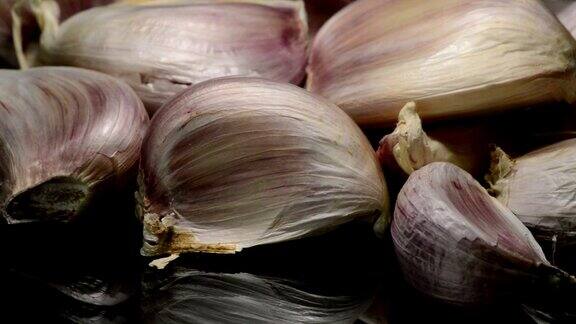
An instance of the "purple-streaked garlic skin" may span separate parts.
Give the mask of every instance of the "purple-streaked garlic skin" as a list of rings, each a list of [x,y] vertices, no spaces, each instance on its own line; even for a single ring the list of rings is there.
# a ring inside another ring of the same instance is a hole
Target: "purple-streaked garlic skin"
[[[149,119],[141,101],[128,85],[105,74],[76,68],[58,67],[42,67],[24,71],[10,70],[0,70],[0,156],[0,209],[4,210],[3,215],[9,223],[32,221],[14,219],[5,211],[12,198],[36,186],[56,178],[65,177],[74,179],[91,189],[106,179],[120,179],[135,165],[139,158],[140,147],[149,123]]]
[[[307,60],[308,29],[303,1],[267,0],[242,0],[196,1],[174,0],[157,3],[126,3],[91,9],[76,15],[59,26],[44,28],[37,64],[46,65],[69,65],[96,70],[121,78],[131,85],[152,113],[176,93],[194,84],[213,78],[236,75],[259,77],[277,81],[298,84],[304,79]],[[49,10],[43,10],[41,14],[50,15]]]
[[[387,214],[388,200],[385,182],[373,149],[364,135],[348,116],[334,105],[295,86],[255,78],[229,77],[207,81],[184,91],[164,105],[153,118],[151,127],[143,146],[140,167],[140,215],[144,223],[144,255],[153,255],[195,251],[221,253],[232,253],[246,247],[293,239],[331,228],[358,217]]]
[[[444,119],[465,116],[545,102],[565,101],[572,102],[575,98],[574,86],[576,63],[576,43],[566,30],[539,0],[439,0],[431,1],[409,0],[359,0],[347,6],[333,17],[321,28],[313,42],[308,70],[308,89],[334,102],[362,126],[391,126],[395,121],[399,111],[407,101],[416,101],[419,105],[419,113],[423,120]]]
[[[470,305],[488,303],[529,289],[529,284],[538,280],[537,268],[550,266],[540,247],[528,230],[514,215],[494,198],[490,196],[484,188],[466,172],[452,164],[436,161],[412,173],[398,196],[391,229],[395,249],[403,272],[409,283],[425,294],[449,303]]]
[[[506,206],[527,226],[534,231],[537,236],[549,239],[558,239],[559,243],[570,241],[576,242],[576,202],[574,198],[576,191],[576,139],[568,139],[531,152],[515,159],[510,158],[505,152],[498,148],[493,151],[492,158],[491,174],[487,176],[492,192],[502,204]]]

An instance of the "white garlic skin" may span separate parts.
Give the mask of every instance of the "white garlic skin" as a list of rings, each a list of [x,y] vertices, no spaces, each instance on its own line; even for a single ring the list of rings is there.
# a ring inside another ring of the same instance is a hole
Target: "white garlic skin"
[[[499,298],[504,298],[529,288],[529,284],[537,279],[536,268],[549,265],[540,247],[528,230],[513,214],[494,198],[475,180],[463,170],[449,163],[436,162],[414,171],[398,195],[391,229],[395,250],[403,272],[409,283],[425,294],[449,303],[462,304],[477,304],[490,303]]]
[[[0,209],[4,208],[15,196],[37,185],[58,177],[71,177],[91,187],[109,178],[121,177],[138,162],[140,147],[149,123],[149,119],[141,101],[130,87],[124,83],[104,74],[76,68],[57,67],[32,68],[26,71],[10,70],[0,70]],[[4,214],[8,222],[21,222]]]
[[[212,78],[235,75],[262,77],[273,80],[298,84],[303,80],[307,58],[307,26],[304,5],[301,1],[276,0],[272,1],[245,0],[195,1],[174,0],[160,2],[126,3],[91,9],[75,16],[56,27],[45,26],[37,63],[44,65],[71,65],[96,70],[121,78],[132,86],[152,113],[170,97],[189,86]]]
[[[248,247],[293,239],[331,228],[360,216],[376,216],[387,213],[388,200],[385,182],[371,145],[356,124],[336,106],[295,86],[254,78],[231,77],[207,81],[182,92],[160,109],[153,119],[151,128],[143,146],[140,170],[140,214],[144,221],[145,241],[142,253],[148,255],[194,251],[229,253]]]
[[[574,197],[576,193],[576,139],[569,139],[531,152],[515,159],[511,159],[502,151],[498,149],[493,153],[493,164],[491,168],[491,174],[487,177],[490,183],[492,192],[507,207],[528,227],[543,232],[548,232],[550,236],[556,235],[572,237],[572,241],[576,236],[576,201]]]
[[[308,70],[308,89],[329,99],[351,115],[357,123],[367,126],[391,126],[395,121],[399,111],[407,101],[416,101],[419,106],[419,114],[423,120],[444,119],[552,101],[574,102],[575,98],[576,41],[539,0],[439,0],[431,1],[409,0],[360,0],[349,5],[328,21],[321,29],[313,42]]]

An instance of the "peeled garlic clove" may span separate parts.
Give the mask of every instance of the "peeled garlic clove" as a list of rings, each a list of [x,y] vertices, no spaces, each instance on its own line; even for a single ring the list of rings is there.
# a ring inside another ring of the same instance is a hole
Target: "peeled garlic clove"
[[[502,149],[496,148],[493,152],[490,174],[486,178],[490,184],[491,190],[500,202],[506,206],[527,226],[534,232],[537,237],[549,240],[555,239],[560,243],[576,242],[576,202],[573,197],[576,190],[576,139],[569,139],[534,151],[515,159],[510,158]]]
[[[419,105],[419,114],[425,120],[461,116],[550,101],[575,101],[576,42],[552,14],[537,0],[513,1],[443,0],[431,1],[409,0],[364,0],[352,3],[324,25],[314,40],[308,72],[308,89],[327,98],[339,106],[362,125],[392,125],[405,102],[416,101]]]
[[[574,36],[576,36],[576,2],[569,0],[544,0],[543,2],[547,5],[562,23],[570,32]]]
[[[574,289],[576,279],[549,264],[540,247],[527,228],[504,206],[488,194],[486,190],[465,171],[449,163],[437,162],[425,166],[411,174],[398,197],[391,229],[396,253],[402,270],[408,282],[424,294],[446,302],[458,304],[483,304],[514,296],[527,299],[557,297],[567,289]]]
[[[193,84],[213,78],[232,75],[255,76],[285,82],[300,83],[305,75],[304,69],[307,59],[307,29],[304,5],[301,1],[222,0],[216,1],[201,1],[172,0],[159,2],[135,1],[92,9],[77,15],[60,25],[53,23],[54,8],[43,2],[35,6],[39,21],[44,21],[40,53],[33,64],[52,65],[71,65],[100,71],[123,79],[134,88],[149,110],[153,112],[171,96]],[[23,52],[19,58],[22,67],[28,65]]]
[[[154,118],[148,135],[143,145],[140,172],[139,213],[144,223],[144,245],[141,251],[145,256],[193,251],[221,253],[232,253],[243,248],[293,239],[331,228],[361,216],[386,214],[388,204],[386,186],[373,149],[361,131],[348,116],[334,105],[295,86],[254,78],[230,77],[204,82],[183,92],[164,105]]]
[[[126,84],[100,73],[74,68],[56,68],[36,68],[26,71],[0,70],[0,214],[10,223],[30,222],[44,220],[69,220],[81,213],[101,184],[123,178],[138,160],[140,146],[149,122],[145,109],[136,95]]]
[[[399,113],[397,126],[392,133],[383,137],[380,144],[377,154],[381,163],[394,163],[407,174],[410,174],[423,166],[433,162],[450,162],[466,170],[470,170],[474,169],[477,160],[473,152],[462,152],[430,137],[424,132],[420,118],[416,110],[416,103],[408,102]]]

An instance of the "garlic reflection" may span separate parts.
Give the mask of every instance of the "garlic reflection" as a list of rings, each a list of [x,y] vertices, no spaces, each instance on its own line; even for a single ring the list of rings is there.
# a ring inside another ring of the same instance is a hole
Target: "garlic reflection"
[[[251,0],[167,0],[158,2],[146,1],[130,1],[89,10],[77,15],[61,24],[57,24],[54,18],[57,9],[45,2],[35,3],[35,11],[43,32],[40,51],[37,58],[28,63],[25,53],[20,52],[19,62],[24,68],[30,64],[51,65],[71,65],[100,71],[121,78],[131,85],[152,113],[171,96],[184,89],[199,82],[218,77],[234,75],[254,76],[285,82],[300,83],[304,76],[304,69],[307,58],[307,29],[304,5],[301,1],[275,0],[271,1]]]
[[[369,299],[362,296],[321,294],[308,290],[299,283],[280,278],[242,273],[214,273],[188,269],[180,269],[170,280],[149,294],[145,309],[148,323],[338,323],[354,323],[366,307]]]
[[[520,301],[548,300],[558,298],[576,287],[576,278],[550,265],[537,242],[526,227],[504,206],[488,194],[482,186],[463,170],[449,163],[435,162],[413,172],[398,196],[392,227],[392,235],[396,253],[404,275],[410,284],[428,296],[450,303],[471,305],[490,303],[508,298],[515,298]],[[564,303],[571,304],[571,299],[564,299]]]
[[[536,236],[545,240],[554,240],[561,244],[576,243],[576,202],[573,197],[576,190],[576,139],[569,139],[534,151],[515,159],[510,158],[501,148],[495,148],[492,155],[492,164],[490,173],[486,178],[490,185],[491,190],[500,202],[506,206],[527,226],[531,229]]]
[[[140,146],[149,122],[142,104],[133,91],[125,84],[100,73],[74,68],[36,68],[24,71],[0,70],[0,152],[0,212],[9,223],[29,222],[42,220],[67,221],[78,216],[92,197],[98,185],[106,180],[113,181],[123,178],[138,160]]]
[[[140,215],[144,223],[144,245],[141,252],[145,255],[198,251],[220,253],[232,253],[248,247],[293,239],[329,229],[358,217],[384,214],[383,219],[387,219],[388,198],[385,183],[373,149],[364,135],[348,116],[334,105],[295,86],[254,78],[230,77],[204,82],[181,93],[158,110],[143,146],[140,170]]]
[[[325,97],[335,103],[362,125],[389,126],[394,122],[402,106],[409,101],[416,101],[419,106],[419,114],[425,120],[442,119],[498,110],[551,101],[574,101],[576,42],[539,0],[464,0],[443,0],[431,1],[409,0],[362,0],[350,4],[323,26],[313,43],[308,71],[308,89]]]

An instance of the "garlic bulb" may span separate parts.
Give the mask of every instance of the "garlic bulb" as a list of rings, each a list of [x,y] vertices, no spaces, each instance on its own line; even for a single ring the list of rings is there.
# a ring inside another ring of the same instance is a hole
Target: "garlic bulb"
[[[127,1],[119,4],[92,9],[81,13],[59,25],[53,20],[55,8],[47,2],[35,3],[35,11],[43,29],[40,53],[33,64],[50,65],[71,65],[100,71],[123,79],[134,88],[149,110],[153,112],[171,96],[193,84],[213,78],[232,75],[256,76],[278,81],[297,83],[302,82],[307,56],[307,29],[304,5],[301,1],[223,0],[165,0],[160,2],[144,1]],[[21,51],[19,59],[22,67],[29,65]]]
[[[506,206],[527,226],[539,237],[549,240],[553,239],[561,243],[576,242],[576,202],[573,197],[576,190],[576,139],[569,139],[531,152],[516,159],[512,159],[503,151],[499,147],[494,150],[490,173],[486,178],[490,184],[491,190],[500,202]]]
[[[478,156],[479,150],[469,150],[474,146],[467,142],[466,146],[450,146],[445,143],[441,142],[430,137],[424,132],[421,121],[416,110],[416,103],[410,102],[402,108],[399,114],[397,126],[393,132],[383,137],[380,144],[377,154],[381,163],[397,165],[405,174],[410,174],[423,166],[433,162],[450,162],[468,171],[475,169],[480,159]]]
[[[139,213],[144,223],[144,244],[141,254],[148,255],[194,251],[221,253],[232,253],[247,247],[293,239],[331,228],[360,216],[385,214],[388,206],[386,186],[373,149],[364,135],[348,116],[334,105],[295,86],[255,78],[229,77],[205,82],[186,90],[166,103],[153,119],[150,131],[143,145],[140,175]]]
[[[308,72],[308,89],[327,98],[338,105],[362,125],[392,125],[405,102],[414,101],[418,103],[420,116],[425,120],[460,116],[550,101],[575,101],[576,42],[539,0],[439,0],[431,1],[409,0],[361,0],[350,4],[325,24],[314,40]]]
[[[435,162],[413,172],[398,196],[391,229],[395,250],[403,272],[409,283],[425,294],[446,302],[458,304],[484,304],[514,296],[527,299],[556,297],[576,287],[576,279],[549,264],[540,247],[527,228],[505,207],[489,194],[482,186],[463,170],[449,163]]]
[[[26,71],[0,70],[0,214],[10,223],[28,222],[43,220],[69,220],[79,215],[95,193],[98,185],[121,178],[138,160],[140,146],[149,122],[141,101],[127,85],[103,74],[80,69],[79,68],[36,68]]]

